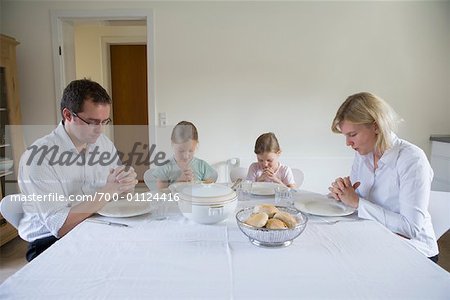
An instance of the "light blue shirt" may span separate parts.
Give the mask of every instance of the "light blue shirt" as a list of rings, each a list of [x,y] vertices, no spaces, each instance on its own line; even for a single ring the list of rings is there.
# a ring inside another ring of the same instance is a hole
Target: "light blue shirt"
[[[180,168],[173,157],[168,163],[162,166],[155,169],[151,169],[146,171],[144,175],[144,180],[146,184],[151,190],[156,189],[156,181],[167,181],[169,185],[177,181],[177,179],[181,176],[182,172]],[[198,181],[202,181],[208,179],[217,180],[218,174],[208,163],[203,160],[193,157],[189,164],[189,166],[193,172],[194,180]]]

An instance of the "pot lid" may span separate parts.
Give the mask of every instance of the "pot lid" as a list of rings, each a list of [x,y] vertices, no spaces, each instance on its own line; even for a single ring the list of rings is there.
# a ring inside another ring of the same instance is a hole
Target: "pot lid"
[[[221,197],[225,196],[230,195],[234,192],[230,187],[220,184],[214,183],[209,184],[199,183],[193,183],[181,182],[172,184],[169,188],[172,193],[178,193],[192,197],[199,198],[208,198]]]
[[[234,191],[232,189],[226,186],[218,184],[213,183],[211,184],[192,184],[181,187],[178,191],[183,194],[193,197],[209,198],[214,197],[220,197],[228,195]]]
[[[210,184],[194,183],[175,183],[169,187],[172,193],[177,193],[181,199],[187,201],[205,203],[219,203],[225,201],[229,201],[236,197],[236,193],[229,187],[221,184],[212,183]]]

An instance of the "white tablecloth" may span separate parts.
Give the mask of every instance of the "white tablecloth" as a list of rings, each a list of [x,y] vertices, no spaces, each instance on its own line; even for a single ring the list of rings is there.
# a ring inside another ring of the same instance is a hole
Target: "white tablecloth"
[[[0,299],[34,298],[94,298],[98,299],[125,298],[213,299],[286,298],[324,299],[450,299],[450,274],[419,253],[400,237],[392,233],[376,222],[359,220],[348,221],[352,216],[336,223],[324,218],[311,217],[305,231],[289,247],[276,249],[261,248],[253,245],[239,230],[233,217],[218,225],[199,225],[187,220],[179,214],[172,214],[168,220],[162,221],[153,220],[151,214],[132,218],[110,219],[119,222],[127,223],[131,227],[119,227],[87,222],[82,223],[38,257],[4,282],[0,287]],[[241,202],[240,205],[249,205],[253,202]]]

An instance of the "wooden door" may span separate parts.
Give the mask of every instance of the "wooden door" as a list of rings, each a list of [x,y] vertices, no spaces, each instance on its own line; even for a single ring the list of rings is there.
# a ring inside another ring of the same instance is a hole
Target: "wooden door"
[[[147,68],[146,45],[110,45],[112,101],[113,99],[112,111],[114,127],[114,142],[117,148],[120,152],[125,153],[124,161],[130,160],[138,175],[138,180],[143,182],[143,174],[149,167],[143,163],[148,154],[149,136],[148,126],[149,122],[148,118],[147,83]],[[131,159],[127,154],[132,152],[136,154]]]

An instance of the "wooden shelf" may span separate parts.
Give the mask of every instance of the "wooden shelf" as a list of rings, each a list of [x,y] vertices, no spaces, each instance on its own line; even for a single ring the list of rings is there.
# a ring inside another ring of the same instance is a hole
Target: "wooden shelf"
[[[17,177],[20,158],[25,149],[23,134],[21,126],[22,125],[20,104],[19,97],[19,89],[16,60],[16,47],[19,43],[13,38],[0,34],[0,101],[1,105],[0,110],[2,116],[0,120],[1,124],[1,132],[0,136],[4,137],[9,136],[8,144],[2,137],[0,148],[1,152],[1,156],[7,156],[13,160],[13,167],[8,170],[4,170],[0,171],[0,200],[6,195],[12,192],[13,189],[17,189]],[[17,231],[1,217],[0,220],[0,246],[17,236]]]
[[[0,177],[4,177],[14,173],[12,170],[7,170],[9,171],[0,171]]]

